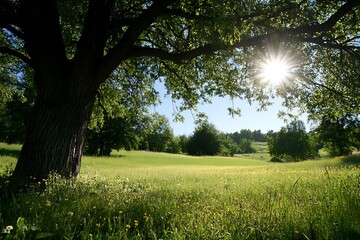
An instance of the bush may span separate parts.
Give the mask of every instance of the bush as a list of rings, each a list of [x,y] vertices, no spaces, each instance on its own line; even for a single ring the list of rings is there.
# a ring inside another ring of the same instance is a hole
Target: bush
[[[276,157],[274,157],[270,159],[270,162],[277,163],[283,163],[283,162],[280,158]]]

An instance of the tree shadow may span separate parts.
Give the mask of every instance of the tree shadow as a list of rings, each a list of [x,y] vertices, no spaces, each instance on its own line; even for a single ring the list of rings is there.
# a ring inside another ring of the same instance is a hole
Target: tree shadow
[[[342,160],[342,164],[345,165],[360,165],[360,154],[355,154],[357,155],[353,155],[346,157],[345,156]]]
[[[17,159],[18,159],[18,158],[20,154],[20,150],[14,150],[2,148],[0,148],[0,156],[8,156],[13,157]]]

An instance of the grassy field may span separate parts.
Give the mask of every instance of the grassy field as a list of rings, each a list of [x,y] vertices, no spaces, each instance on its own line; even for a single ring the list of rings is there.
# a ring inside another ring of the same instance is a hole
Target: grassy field
[[[220,157],[193,157],[160,153],[122,151],[113,153],[110,158],[92,157],[84,157],[81,176],[76,180],[63,180],[54,175],[47,181],[45,191],[40,191],[41,186],[33,186],[28,192],[1,199],[0,230],[4,229],[0,238],[5,239],[242,239],[360,239],[360,156],[281,164],[269,163],[265,147],[257,146],[264,150],[252,155],[238,155],[232,158]],[[0,145],[0,171],[5,174],[4,168],[15,164],[19,146]]]

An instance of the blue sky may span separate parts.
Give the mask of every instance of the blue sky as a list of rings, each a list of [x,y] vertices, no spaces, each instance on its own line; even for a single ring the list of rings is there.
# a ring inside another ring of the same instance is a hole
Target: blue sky
[[[198,105],[199,111],[204,112],[208,115],[209,122],[214,124],[218,130],[228,133],[232,133],[243,129],[260,130],[264,133],[270,130],[278,131],[282,127],[286,125],[283,119],[279,119],[277,115],[280,109],[284,109],[281,105],[281,99],[275,99],[273,105],[268,107],[267,111],[258,112],[257,109],[258,105],[254,103],[250,106],[247,101],[241,100],[235,100],[235,107],[241,107],[241,116],[231,117],[228,113],[227,108],[231,106],[232,104],[228,98],[213,98],[212,104],[202,105]],[[183,134],[188,135],[192,134],[195,128],[194,119],[190,111],[187,111],[183,113],[185,120],[184,122],[173,122],[173,104],[170,97],[161,96],[162,98],[162,104],[153,108],[153,110],[167,117],[168,118],[175,135],[181,135]],[[157,86],[160,94],[164,95],[164,91],[161,86]],[[302,116],[300,119],[306,123],[306,116]]]

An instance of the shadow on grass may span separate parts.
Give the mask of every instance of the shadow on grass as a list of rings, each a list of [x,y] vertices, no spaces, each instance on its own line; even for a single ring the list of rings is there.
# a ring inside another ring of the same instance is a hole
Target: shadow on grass
[[[342,160],[342,164],[345,165],[360,165],[360,154],[355,154],[357,155],[353,155],[346,157],[345,156]]]
[[[20,150],[13,150],[2,148],[0,148],[0,156],[8,156],[13,157],[17,159],[18,159],[18,158],[20,154]]]
[[[109,156],[103,156],[95,154],[84,153],[83,156],[89,157],[100,158],[121,158],[125,157],[125,155],[118,153],[111,153],[111,155]]]

